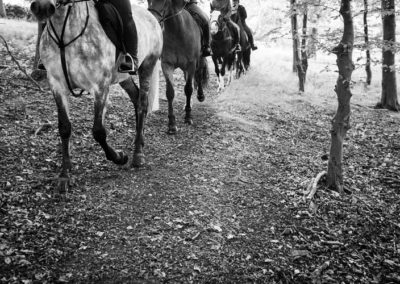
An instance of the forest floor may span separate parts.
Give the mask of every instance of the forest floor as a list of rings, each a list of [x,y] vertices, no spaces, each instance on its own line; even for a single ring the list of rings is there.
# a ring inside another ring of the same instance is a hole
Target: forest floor
[[[333,72],[328,76],[309,73],[309,92],[297,94],[295,76],[275,62],[270,48],[260,46],[260,50],[254,53],[252,68],[245,76],[232,82],[221,95],[216,93],[215,76],[210,64],[211,80],[205,103],[193,102],[194,126],[183,124],[183,78],[178,74],[176,109],[179,131],[174,137],[167,134],[167,107],[165,99],[161,99],[161,110],[150,114],[146,122],[146,164],[141,170],[118,167],[107,161],[91,135],[93,97],[71,98],[73,177],[73,187],[63,199],[53,194],[60,165],[60,152],[55,105],[51,93],[38,91],[13,63],[4,48],[0,47],[0,201],[0,282],[7,283],[297,283],[400,283],[400,269],[400,150],[399,115],[369,107],[380,94],[365,95],[355,94],[352,107],[352,125],[344,146],[344,177],[347,193],[341,196],[325,187],[322,179],[314,199],[307,200],[304,193],[313,177],[327,168],[330,139],[330,122],[335,112],[336,97],[333,90],[337,74]],[[131,152],[134,132],[134,113],[129,99],[117,88],[112,88],[107,127],[111,144]],[[24,66],[30,66],[34,43],[22,46],[10,41],[11,50]],[[164,95],[164,85],[161,81],[161,91]]]

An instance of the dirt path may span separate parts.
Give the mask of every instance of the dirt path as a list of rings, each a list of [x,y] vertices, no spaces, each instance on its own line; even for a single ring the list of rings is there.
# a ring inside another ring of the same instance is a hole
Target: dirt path
[[[391,281],[397,277],[398,252],[393,250],[393,243],[399,242],[399,230],[392,216],[399,216],[396,177],[399,156],[395,142],[399,137],[392,125],[398,125],[398,118],[360,108],[354,110],[355,126],[346,145],[346,185],[357,195],[340,197],[328,191],[321,190],[313,208],[302,201],[302,195],[311,177],[326,167],[329,127],[334,108],[334,96],[307,97],[296,93],[296,84],[289,81],[285,90],[271,78],[276,78],[273,62],[261,52],[252,60],[266,65],[254,64],[247,76],[235,81],[220,95],[215,94],[213,81],[205,103],[193,103],[194,126],[183,125],[182,82],[179,78],[177,107],[179,133],[175,136],[166,135],[167,109],[165,100],[161,100],[161,110],[148,116],[146,136],[146,166],[140,170],[121,168],[106,161],[102,151],[91,136],[93,98],[72,99],[73,135],[73,188],[65,199],[57,199],[52,195],[60,160],[56,112],[51,95],[5,83],[1,87],[6,95],[1,95],[1,193],[0,252],[4,261],[0,262],[0,282],[17,283],[21,281],[88,283],[160,283],[208,283],[283,282],[308,283],[319,280],[327,284],[331,281],[371,282],[376,278]],[[129,99],[114,88],[107,121],[111,144],[131,152],[134,118]],[[327,262],[326,272],[314,273]],[[45,123],[50,124],[38,134],[37,129]]]

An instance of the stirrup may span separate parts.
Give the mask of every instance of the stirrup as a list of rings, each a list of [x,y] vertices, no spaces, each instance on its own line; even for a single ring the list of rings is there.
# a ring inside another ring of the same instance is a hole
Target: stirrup
[[[130,73],[128,74],[133,75],[137,74],[137,71],[134,59],[133,58],[129,53],[125,53],[127,54],[124,54],[124,60],[127,62],[126,58],[127,59],[128,58],[132,64],[132,69],[121,69],[121,63],[124,63],[122,62],[120,63],[118,67],[118,72],[121,73]]]

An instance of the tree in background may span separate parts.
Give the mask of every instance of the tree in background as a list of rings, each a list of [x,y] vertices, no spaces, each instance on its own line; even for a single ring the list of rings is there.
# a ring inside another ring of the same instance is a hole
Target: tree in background
[[[7,16],[6,13],[5,7],[3,1],[4,0],[0,0],[0,18],[3,17],[5,18]]]
[[[354,69],[354,65],[352,59],[354,40],[354,33],[353,20],[351,10],[350,0],[341,0],[341,4],[340,13],[343,19],[344,27],[342,38],[338,46],[333,49],[333,53],[337,54],[337,64],[339,71],[339,73],[335,89],[338,99],[338,109],[332,121],[331,138],[331,146],[328,164],[327,179],[327,185],[330,187],[335,189],[341,193],[343,193],[343,171],[342,167],[343,153],[343,143],[347,132],[350,127],[350,101],[352,94],[350,88],[352,73]]]
[[[365,68],[367,76],[366,82],[368,86],[369,84],[370,86],[372,78],[371,63],[371,59],[370,50],[369,39],[368,20],[368,8],[369,10],[368,4],[368,0],[364,0],[364,8],[363,17],[364,33],[364,37],[366,52],[366,63]]]
[[[305,91],[305,87],[306,75],[308,67],[307,41],[308,35],[307,31],[308,15],[308,5],[307,1],[304,1],[302,8],[303,21],[302,22],[302,36],[301,45],[300,56],[299,56],[297,51],[297,71],[299,79],[299,89],[300,93]]]
[[[293,72],[297,72],[297,63],[299,59],[298,56],[298,52],[299,42],[298,37],[297,16],[297,5],[296,0],[290,0],[290,8],[291,28],[292,39],[293,49],[293,64],[292,68]]]
[[[383,52],[382,72],[382,85],[381,102],[377,104],[377,108],[383,108],[396,111],[400,111],[400,108],[397,97],[396,71],[395,68],[395,44],[396,40],[395,35],[395,7],[394,0],[381,0],[381,9],[383,24],[383,47],[382,54]]]
[[[35,52],[35,56],[33,66],[34,71],[37,67],[39,62],[40,57],[39,50],[40,44],[40,40],[44,30],[45,25],[46,24],[42,22],[38,22],[38,34],[36,44]]]

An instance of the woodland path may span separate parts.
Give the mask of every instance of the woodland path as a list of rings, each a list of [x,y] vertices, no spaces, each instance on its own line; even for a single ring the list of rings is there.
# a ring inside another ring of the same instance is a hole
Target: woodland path
[[[399,137],[396,131],[387,130],[378,144],[369,142],[374,139],[376,130],[399,122],[397,116],[389,116],[361,107],[355,109],[354,116],[357,123],[346,147],[346,165],[347,187],[360,197],[340,197],[331,192],[321,190],[314,208],[302,201],[302,194],[311,178],[327,166],[323,158],[328,153],[330,120],[334,113],[334,97],[310,98],[288,91],[272,93],[273,82],[268,81],[269,72],[275,72],[260,63],[262,59],[256,55],[252,61],[257,63],[241,80],[236,80],[221,94],[215,94],[216,84],[213,80],[205,103],[195,103],[193,107],[194,126],[183,125],[183,86],[180,78],[176,107],[179,132],[174,136],[167,135],[167,108],[165,100],[161,100],[161,110],[150,115],[147,121],[146,140],[146,166],[140,170],[121,168],[107,162],[100,147],[93,141],[91,131],[93,98],[72,99],[73,135],[73,189],[64,199],[54,198],[53,189],[60,159],[55,107],[51,95],[6,84],[2,86],[5,96],[0,97],[2,106],[1,121],[3,159],[1,165],[2,200],[1,251],[5,259],[0,265],[0,274],[6,279],[91,283],[157,283],[161,282],[182,283],[308,282],[312,280],[373,282],[377,276],[379,280],[398,279],[399,252],[393,249],[393,243],[399,243],[399,223],[392,216],[399,216],[398,184],[390,169],[398,167],[399,153],[392,147]],[[111,144],[131,150],[134,118],[130,101],[115,87],[108,114],[107,125]],[[389,150],[391,164],[381,165]],[[49,125],[36,136],[34,131],[45,123]],[[375,121],[374,129],[366,123],[367,118]],[[322,273],[314,273],[320,267]]]

